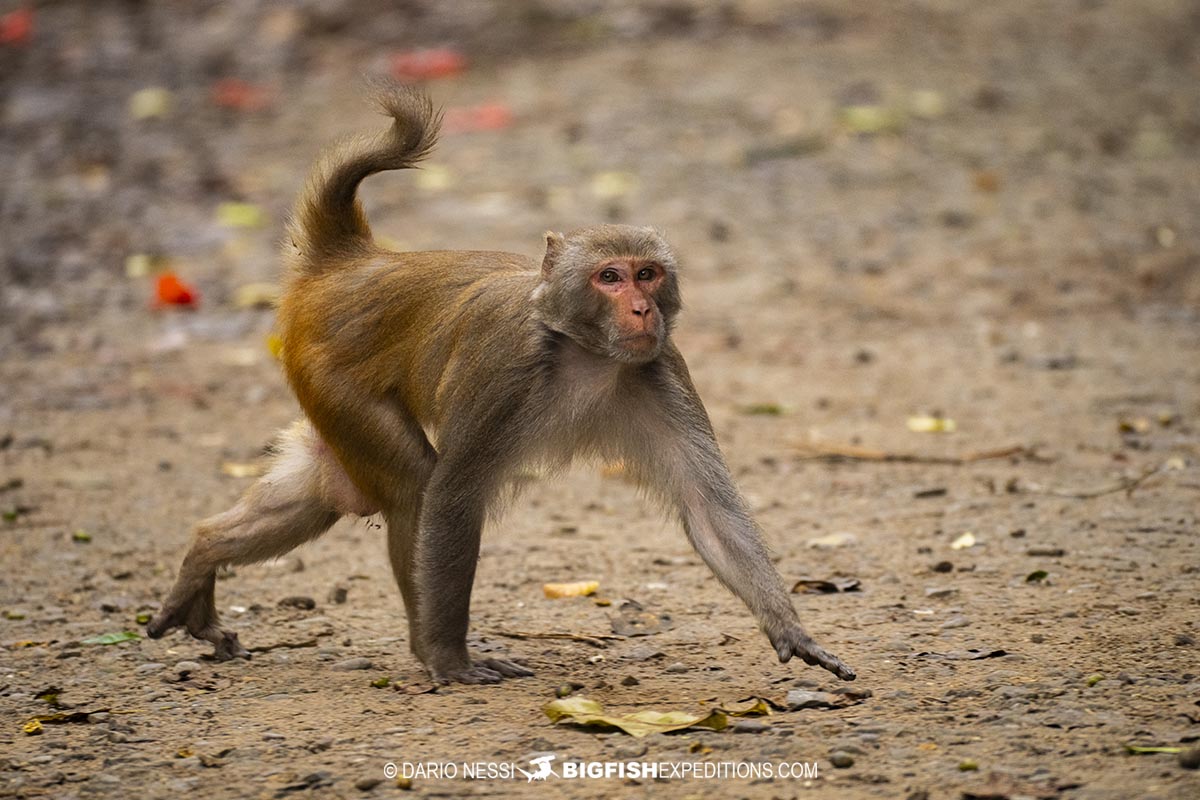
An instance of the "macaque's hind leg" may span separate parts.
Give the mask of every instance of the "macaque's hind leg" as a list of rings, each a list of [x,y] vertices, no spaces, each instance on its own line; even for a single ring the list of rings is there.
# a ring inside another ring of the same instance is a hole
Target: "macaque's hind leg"
[[[176,627],[184,626],[193,637],[213,643],[217,660],[250,656],[234,634],[220,627],[214,599],[215,576],[219,566],[261,562],[284,554],[301,544],[321,535],[346,513],[368,515],[377,511],[356,491],[328,449],[305,420],[295,424],[282,435],[279,454],[270,470],[245,493],[232,509],[202,521],[195,528],[192,544],[180,569],[176,582],[159,612],[146,627],[149,637],[158,638]]]

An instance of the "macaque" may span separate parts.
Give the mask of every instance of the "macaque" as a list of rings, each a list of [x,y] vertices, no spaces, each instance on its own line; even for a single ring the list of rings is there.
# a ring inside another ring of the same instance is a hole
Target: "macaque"
[[[295,209],[285,250],[286,283],[277,314],[285,372],[305,416],[283,432],[273,466],[232,509],[198,523],[175,585],[147,629],[152,638],[179,627],[214,645],[217,659],[250,656],[235,634],[220,626],[214,602],[215,573],[220,566],[269,560],[321,535],[344,515],[384,515],[390,561],[406,608],[411,650],[436,681],[477,684],[533,674],[519,662],[496,658],[472,659],[467,647],[470,600],[484,521],[502,502],[522,468],[531,464],[565,465],[577,456],[619,460],[646,491],[677,513],[689,541],[720,581],[748,606],[783,663],[795,656],[851,681],[856,673],[807,635],[718,447],[710,421],[670,333],[681,306],[676,256],[660,234],[648,227],[601,225],[564,234],[548,232],[541,264],[520,254],[480,251],[391,252],[375,244],[355,190],[371,173],[415,167],[434,147],[441,119],[428,97],[416,89],[392,87],[380,92],[381,105],[394,122],[385,133],[343,141],[320,158]]]

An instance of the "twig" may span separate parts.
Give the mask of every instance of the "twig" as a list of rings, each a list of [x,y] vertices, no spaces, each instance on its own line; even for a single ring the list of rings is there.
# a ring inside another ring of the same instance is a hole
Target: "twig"
[[[1014,445],[1000,448],[972,451],[958,455],[945,456],[885,451],[849,444],[804,442],[796,445],[802,450],[809,451],[799,457],[807,459],[837,461],[841,460],[898,463],[962,465],[980,461],[1018,456],[1037,457],[1033,447],[1024,445]]]
[[[1083,490],[1044,489],[1035,485],[1020,488],[1023,492],[1075,499],[1090,499],[1113,493],[1124,491],[1127,497],[1131,497],[1134,491],[1148,479],[1166,470],[1166,465],[1159,465],[1145,470],[1137,476],[1132,478],[1123,478],[1118,482],[1091,489]]]
[[[271,644],[254,646],[247,648],[250,652],[268,652],[277,649],[295,649],[315,647],[320,643],[317,638],[307,640],[278,642]]]
[[[606,641],[623,641],[626,637],[618,635],[603,634],[587,635],[565,632],[535,632],[496,630],[492,633],[500,636],[517,639],[563,639],[582,642],[598,648],[603,648],[607,647]]]

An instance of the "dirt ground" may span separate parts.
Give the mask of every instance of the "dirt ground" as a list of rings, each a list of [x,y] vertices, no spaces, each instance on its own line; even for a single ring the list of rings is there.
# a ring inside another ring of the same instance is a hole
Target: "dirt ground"
[[[411,780],[413,795],[567,797],[1200,798],[1200,774],[1171,753],[1132,755],[1126,746],[1200,747],[1200,467],[1200,13],[1190,1],[743,3],[386,5],[380,2],[199,4],[194,11],[113,3],[37,4],[32,39],[0,44],[0,279],[0,797],[398,797],[384,765],[435,761],[527,764],[541,753],[586,761],[817,762],[820,777],[707,780]],[[381,124],[360,99],[361,75],[387,71],[391,53],[449,42],[469,56],[469,68],[428,86],[458,117],[426,171],[373,178],[364,192],[376,231],[397,248],[491,248],[538,254],[541,232],[615,219],[659,226],[683,255],[686,308],[677,335],[727,455],[788,579],[857,578],[861,591],[794,596],[813,636],[854,666],[870,695],[836,708],[781,711],[722,730],[632,736],[550,723],[541,709],[565,683],[614,711],[706,710],[756,696],[782,701],[789,690],[841,688],[826,672],[777,661],[746,611],[706,570],[679,530],[620,478],[589,465],[538,480],[485,538],[473,603],[473,646],[526,658],[537,676],[490,687],[429,688],[413,657],[378,523],[350,520],[279,562],[229,571],[218,584],[218,606],[255,658],[219,664],[184,634],[99,646],[86,638],[140,628],[170,585],[194,521],[231,505],[275,432],[299,413],[267,348],[272,312],[238,307],[237,287],[275,279],[284,216],[318,147],[336,135]],[[514,638],[514,634],[608,635],[623,598],[673,619],[673,628],[647,636],[598,640]],[[196,309],[152,309],[153,277],[138,275],[138,253],[199,287]],[[265,88],[265,110],[214,108],[209,84],[233,75]],[[596,579],[613,604],[543,598],[543,582]],[[174,103],[162,118],[132,119],[128,98],[149,85],[169,88]],[[264,222],[243,228],[217,218],[220,203],[253,203]],[[912,432],[906,423],[920,414],[954,420],[954,432]],[[855,447],[916,461],[834,459],[820,453]],[[501,104],[500,123],[471,131],[480,104]],[[33,736],[29,719],[62,712]]]

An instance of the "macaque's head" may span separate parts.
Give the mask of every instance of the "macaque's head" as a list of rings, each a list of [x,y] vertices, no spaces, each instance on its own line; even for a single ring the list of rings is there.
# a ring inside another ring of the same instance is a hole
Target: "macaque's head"
[[[566,235],[547,232],[541,283],[533,296],[540,320],[551,329],[563,333],[589,351],[627,363],[646,363],[659,356],[681,305],[674,254],[661,236],[651,228],[619,225],[606,225],[578,230]]]

